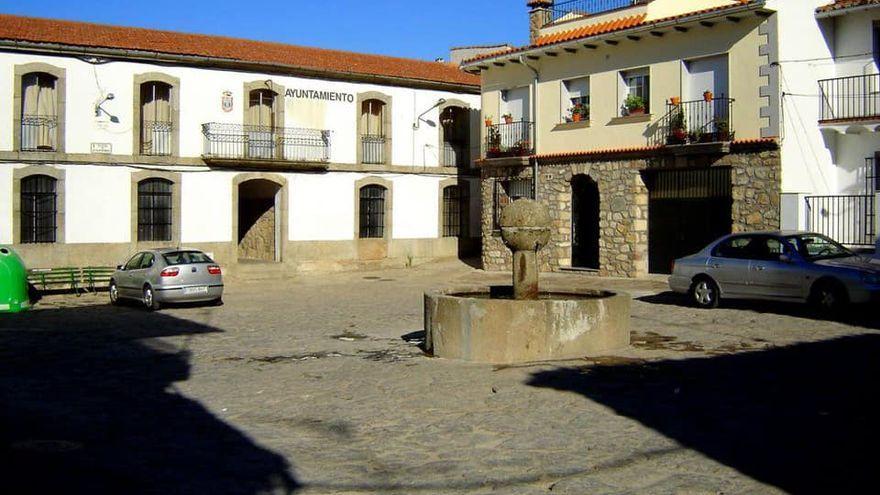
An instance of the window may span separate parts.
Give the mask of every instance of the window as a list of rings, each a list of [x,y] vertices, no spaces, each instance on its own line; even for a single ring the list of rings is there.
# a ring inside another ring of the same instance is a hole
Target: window
[[[385,144],[386,140],[385,131],[386,120],[385,103],[376,99],[369,99],[362,102],[361,109],[361,121],[362,159],[363,163],[378,164],[385,163]]]
[[[57,78],[47,73],[37,72],[25,74],[22,78],[21,138],[20,143],[21,151],[57,151],[58,129],[58,96],[56,92]]]
[[[499,180],[495,182],[493,218],[493,231],[500,232],[500,216],[504,206],[516,199],[523,198],[533,198],[533,192],[531,179],[525,178],[515,179]]]
[[[360,189],[359,199],[360,203],[359,233],[359,238],[380,238],[384,237],[385,216],[385,204],[386,188],[378,185],[367,185]]]
[[[177,251],[164,254],[163,257],[168,265],[187,264],[197,264],[214,263],[214,261],[206,254],[199,251]]]
[[[141,131],[140,152],[145,155],[172,155],[172,108],[171,99],[172,89],[170,85],[162,82],[151,81],[144,83],[140,86]]]
[[[21,179],[20,217],[20,237],[22,243],[52,243],[56,241],[57,222],[56,224],[57,204],[56,179],[45,175],[32,175]]]
[[[590,81],[588,77],[562,81],[562,122],[587,121],[590,119]]]
[[[125,266],[125,270],[132,270],[139,269],[141,265],[141,261],[145,253],[138,253],[130,259]]]
[[[469,146],[470,136],[469,111],[466,107],[450,106],[443,109],[440,113],[441,145],[440,166],[466,167],[469,163]]]
[[[138,184],[138,213],[137,218],[138,224],[137,241],[172,241],[172,182],[165,179],[154,178],[142,180]]]
[[[443,216],[442,237],[463,237],[467,235],[469,196],[466,186],[451,185],[443,188]]]
[[[155,256],[151,253],[144,253],[139,266],[140,269],[147,269],[152,267],[155,261]]]
[[[650,112],[650,81],[649,70],[646,68],[621,72],[620,75],[622,94],[622,115],[636,115],[645,114]]]
[[[729,239],[716,247],[713,255],[719,257],[739,259],[748,259],[749,253],[749,247],[755,238],[751,237],[744,237],[736,237]]]

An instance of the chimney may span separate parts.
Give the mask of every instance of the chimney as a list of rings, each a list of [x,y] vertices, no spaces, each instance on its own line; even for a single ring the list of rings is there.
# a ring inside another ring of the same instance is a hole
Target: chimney
[[[554,0],[529,0],[526,5],[531,9],[529,15],[530,44],[534,45],[539,36],[540,29],[551,21],[552,17],[552,8],[554,4]]]

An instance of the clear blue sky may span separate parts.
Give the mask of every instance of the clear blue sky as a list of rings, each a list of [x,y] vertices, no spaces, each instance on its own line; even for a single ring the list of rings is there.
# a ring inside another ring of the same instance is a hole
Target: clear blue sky
[[[278,1],[228,0],[0,0],[0,12],[4,13],[220,35],[362,52],[433,60],[437,57],[447,57],[450,46],[474,45],[507,42],[520,45],[527,43],[528,27],[526,0],[284,0]]]

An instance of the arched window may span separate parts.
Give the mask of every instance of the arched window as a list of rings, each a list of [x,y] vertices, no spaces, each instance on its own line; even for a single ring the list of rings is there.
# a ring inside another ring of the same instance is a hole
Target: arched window
[[[359,199],[360,203],[359,208],[359,238],[380,238],[384,237],[385,219],[385,208],[386,188],[379,185],[366,185],[360,189]]]
[[[57,149],[58,110],[57,77],[41,72],[26,73],[22,78],[21,139],[21,151],[53,151]]]
[[[467,227],[468,196],[466,188],[458,185],[451,185],[443,188],[443,220],[442,233],[443,237],[460,237],[465,235]]]
[[[137,241],[172,241],[172,216],[172,182],[168,180],[159,178],[144,179],[138,183],[138,211],[137,220],[138,224],[137,235]]]
[[[141,153],[145,155],[170,155],[172,150],[173,122],[171,97],[173,88],[167,83],[155,81],[150,81],[140,85],[141,131]]]
[[[381,164],[386,162],[385,152],[386,134],[385,136],[386,114],[386,107],[385,103],[377,99],[369,99],[362,102],[361,108],[360,123],[362,148],[362,159],[363,163],[375,164]]]
[[[20,238],[22,243],[52,243],[56,241],[57,221],[56,223],[57,202],[56,179],[45,175],[32,175],[21,179],[20,217]]]

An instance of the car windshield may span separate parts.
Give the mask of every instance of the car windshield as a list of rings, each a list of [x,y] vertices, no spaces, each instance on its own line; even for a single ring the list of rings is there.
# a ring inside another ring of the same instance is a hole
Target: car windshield
[[[787,238],[796,248],[799,254],[807,260],[814,261],[824,259],[838,258],[854,256],[853,252],[827,237],[819,234],[799,234]]]
[[[176,251],[163,254],[163,257],[168,265],[173,265],[187,264],[208,263],[213,263],[212,259],[204,253],[198,251],[191,250],[187,251]]]

